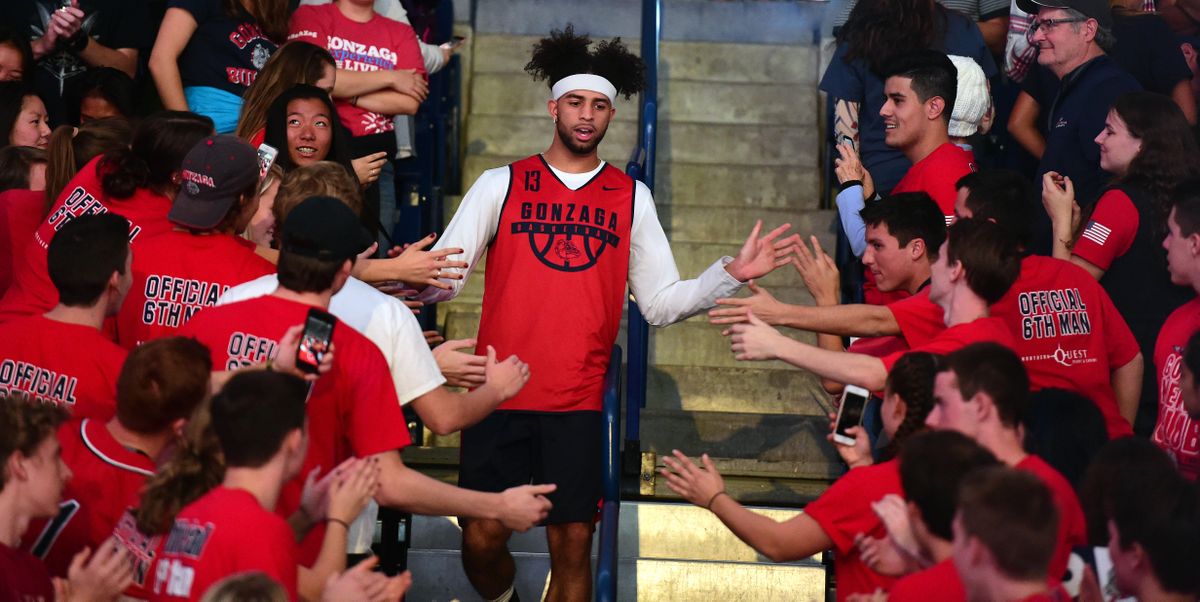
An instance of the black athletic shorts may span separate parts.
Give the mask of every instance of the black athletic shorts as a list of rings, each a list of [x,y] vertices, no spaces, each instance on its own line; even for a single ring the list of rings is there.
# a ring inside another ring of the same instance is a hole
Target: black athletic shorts
[[[602,419],[599,411],[554,412],[511,411],[497,410],[477,424],[464,430],[461,438],[459,487],[488,492],[499,492],[511,487],[528,484],[557,484],[557,489],[547,497],[553,506],[544,524],[558,524],[574,522],[591,522],[595,519],[602,490]]]

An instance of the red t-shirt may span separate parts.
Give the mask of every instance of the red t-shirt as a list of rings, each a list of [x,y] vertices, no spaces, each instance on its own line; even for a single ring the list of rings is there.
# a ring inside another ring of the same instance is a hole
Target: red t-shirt
[[[170,230],[171,226],[166,217],[172,203],[171,199],[144,189],[137,189],[131,197],[124,199],[111,199],[103,192],[97,166],[103,157],[98,157],[82,168],[68,184],[50,211],[40,223],[32,238],[18,258],[20,262],[14,266],[12,285],[0,301],[0,323],[18,316],[43,313],[58,304],[58,292],[48,277],[47,260],[47,248],[55,233],[73,218],[87,214],[116,213],[131,221],[130,240],[136,258],[140,241],[147,237]]]
[[[956,184],[959,179],[975,170],[974,157],[972,152],[961,148],[947,141],[941,145],[924,158],[913,165],[892,191],[893,194],[907,192],[926,192],[942,210],[946,217],[947,225],[953,220],[955,203],[957,196]]]
[[[119,344],[130,349],[146,341],[172,335],[200,309],[215,305],[218,298],[231,287],[275,272],[275,266],[255,253],[255,244],[232,234],[193,235],[187,232],[173,230],[145,240],[133,258],[133,283],[118,316]]]
[[[291,601],[297,599],[298,577],[297,551],[293,532],[285,519],[261,506],[258,500],[248,491],[218,486],[182,510],[175,520],[151,579],[150,601],[199,600],[211,585],[230,575],[258,570],[285,588]]]
[[[871,593],[879,588],[888,589],[896,578],[873,572],[862,560],[854,543],[855,537],[861,533],[878,538],[886,536],[886,529],[869,504],[889,494],[903,495],[899,474],[898,459],[879,464],[852,469],[836,481],[816,500],[805,507],[804,512],[815,520],[833,543],[838,600],[846,600],[850,595]]]
[[[1123,192],[1117,189],[1110,189],[1102,195],[1095,205],[1094,211],[1081,236],[1072,249],[1072,253],[1103,270],[1108,270],[1114,260],[1128,251],[1138,232],[1140,215],[1132,200]]]
[[[1076,392],[1092,400],[1104,416],[1109,437],[1117,437],[1132,434],[1131,425],[1120,416],[1111,384],[1111,372],[1132,360],[1140,351],[1130,330],[1102,286],[1083,269],[1067,261],[1039,256],[1023,258],[1019,278],[1002,299],[990,308],[991,315],[1002,320],[1014,336],[1013,349],[1021,356],[1034,390],[1057,388]],[[909,344],[916,348],[943,328],[941,308],[930,302],[926,291],[911,298],[888,306]]]
[[[339,322],[333,329],[333,340],[336,350],[331,370],[319,378],[312,388],[307,405],[309,446],[304,465],[298,476],[285,486],[276,509],[283,517],[297,510],[305,474],[319,466],[323,475],[351,456],[364,457],[405,447],[411,442],[389,369],[377,346],[352,328]],[[203,309],[179,331],[179,335],[192,336],[209,347],[215,371],[226,370],[261,362],[274,356],[279,339],[290,326],[304,323],[310,306],[272,296],[264,296],[245,301]],[[312,530],[302,544],[301,557],[306,566],[315,560],[324,532],[323,526]]]
[[[137,505],[141,488],[157,468],[150,457],[127,448],[115,439],[102,421],[85,419],[72,421],[59,428],[58,435],[63,458],[73,475],[64,488],[59,516],[54,520],[39,520],[29,526],[23,539],[30,551],[43,558],[51,574],[65,578],[74,555],[85,547],[93,549],[110,537],[119,520],[129,507]]]
[[[1016,343],[1009,329],[1001,319],[994,317],[985,317],[947,328],[931,339],[919,345],[912,347],[911,351],[917,351],[935,354],[947,354],[972,344],[982,342],[994,342],[1011,349],[1015,348]],[[897,361],[909,351],[897,351],[881,358],[889,373]]]
[[[1190,337],[1200,329],[1200,297],[1180,307],[1171,314],[1163,325],[1157,340],[1154,353],[1154,364],[1158,371],[1157,379],[1159,392],[1158,417],[1152,440],[1173,457],[1181,473],[1190,480],[1196,480],[1200,475],[1200,422],[1190,418],[1183,404],[1180,382],[1182,372],[1183,352]]]
[[[1048,580],[1052,583],[1059,583],[1065,573],[1070,555],[1073,547],[1086,544],[1087,534],[1085,518],[1073,488],[1067,480],[1056,470],[1037,456],[1028,455],[1014,467],[1029,472],[1038,477],[1049,489],[1060,516],[1056,548],[1049,567]]]
[[[51,602],[55,600],[54,587],[45,566],[34,556],[25,551],[0,544],[0,602]]]
[[[157,559],[161,557],[164,543],[164,534],[147,535],[138,530],[136,520],[131,511],[127,510],[120,517],[112,533],[123,545],[129,556],[133,569],[133,581],[122,594],[137,600],[148,600],[150,596],[150,589],[157,571],[155,570]]]
[[[415,31],[408,25],[376,14],[367,22],[359,23],[344,16],[334,3],[318,5],[304,5],[295,10],[290,21],[290,40],[302,40],[325,48],[332,54],[338,69],[363,72],[386,70],[416,69],[422,76],[427,75]],[[376,113],[353,105],[346,99],[334,99],[341,122],[356,136],[376,134],[393,130],[392,116]]]
[[[951,557],[926,569],[903,577],[894,583],[888,594],[888,602],[964,602],[967,598],[965,588]]]
[[[76,418],[92,418],[107,420],[115,414],[116,383],[127,352],[107,339],[95,328],[55,321],[36,315],[0,324],[0,392],[22,392],[44,402],[57,404],[71,410]]]
[[[46,192],[18,189],[0,192],[0,293],[7,290],[11,283],[13,270],[17,260],[17,255],[24,252],[24,248],[33,234],[44,215],[46,207]]]

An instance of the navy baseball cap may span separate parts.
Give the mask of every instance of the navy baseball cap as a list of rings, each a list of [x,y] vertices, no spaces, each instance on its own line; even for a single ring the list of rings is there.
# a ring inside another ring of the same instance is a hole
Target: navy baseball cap
[[[1111,7],[1108,0],[1016,0],[1017,7],[1021,10],[1032,15],[1036,16],[1040,8],[1073,9],[1088,17],[1096,20],[1100,27],[1111,30],[1112,24]]]
[[[342,201],[328,196],[315,196],[306,199],[293,208],[287,216],[282,227],[281,248],[283,252],[327,261],[348,259],[356,256],[372,245],[373,239],[362,225],[358,216]]]
[[[219,224],[239,197],[258,181],[258,163],[256,149],[233,135],[208,136],[195,145],[188,153],[182,162],[180,187],[168,215],[168,220],[189,228],[208,230]]]

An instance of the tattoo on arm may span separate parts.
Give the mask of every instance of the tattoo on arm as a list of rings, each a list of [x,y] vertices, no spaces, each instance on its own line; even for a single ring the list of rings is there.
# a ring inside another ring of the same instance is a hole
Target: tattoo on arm
[[[858,120],[860,103],[839,99],[835,99],[834,112],[834,132],[836,140],[844,136],[850,137],[857,144],[859,140],[859,127]]]

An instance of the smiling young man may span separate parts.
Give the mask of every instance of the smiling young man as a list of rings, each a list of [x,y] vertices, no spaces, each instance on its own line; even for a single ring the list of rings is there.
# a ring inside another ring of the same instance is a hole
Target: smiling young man
[[[1043,174],[1053,171],[1072,180],[1080,207],[1089,208],[1111,176],[1100,167],[1100,150],[1094,139],[1104,129],[1105,119],[1114,101],[1123,94],[1142,89],[1136,79],[1113,62],[1104,52],[1114,44],[1111,9],[1107,0],[1016,0],[1019,9],[1036,16],[1030,42],[1038,47],[1038,63],[1052,72],[1060,81],[1056,95],[1041,116],[1041,125],[1046,130],[1045,147],[1034,183],[1040,190]],[[1049,256],[1052,248],[1052,229],[1048,216],[1040,211],[1035,217],[1035,231],[1031,251]]]
[[[618,41],[603,41],[590,51],[590,39],[569,27],[537,42],[526,71],[550,84],[549,115],[555,126],[547,151],[483,173],[467,193],[436,248],[462,248],[472,269],[487,251],[485,291],[477,349],[492,345],[503,354],[517,353],[530,364],[529,384],[480,423],[463,431],[460,486],[492,492],[529,481],[558,484],[547,525],[552,575],[547,596],[552,600],[587,600],[591,597],[590,554],[593,522],[601,492],[602,426],[600,416],[603,381],[620,324],[627,282],[648,322],[661,326],[685,319],[787,261],[796,237],[775,241],[788,226],[783,226],[760,238],[757,225],[736,257],[718,259],[696,279],[682,281],[648,188],[600,159],[597,150],[614,115],[615,98],[642,90],[645,65]],[[472,583],[486,600],[513,600],[514,563],[506,545],[511,531],[495,521],[471,519],[464,524],[463,564]],[[426,288],[419,300],[444,301],[458,293],[466,280],[447,280],[450,290]]]

